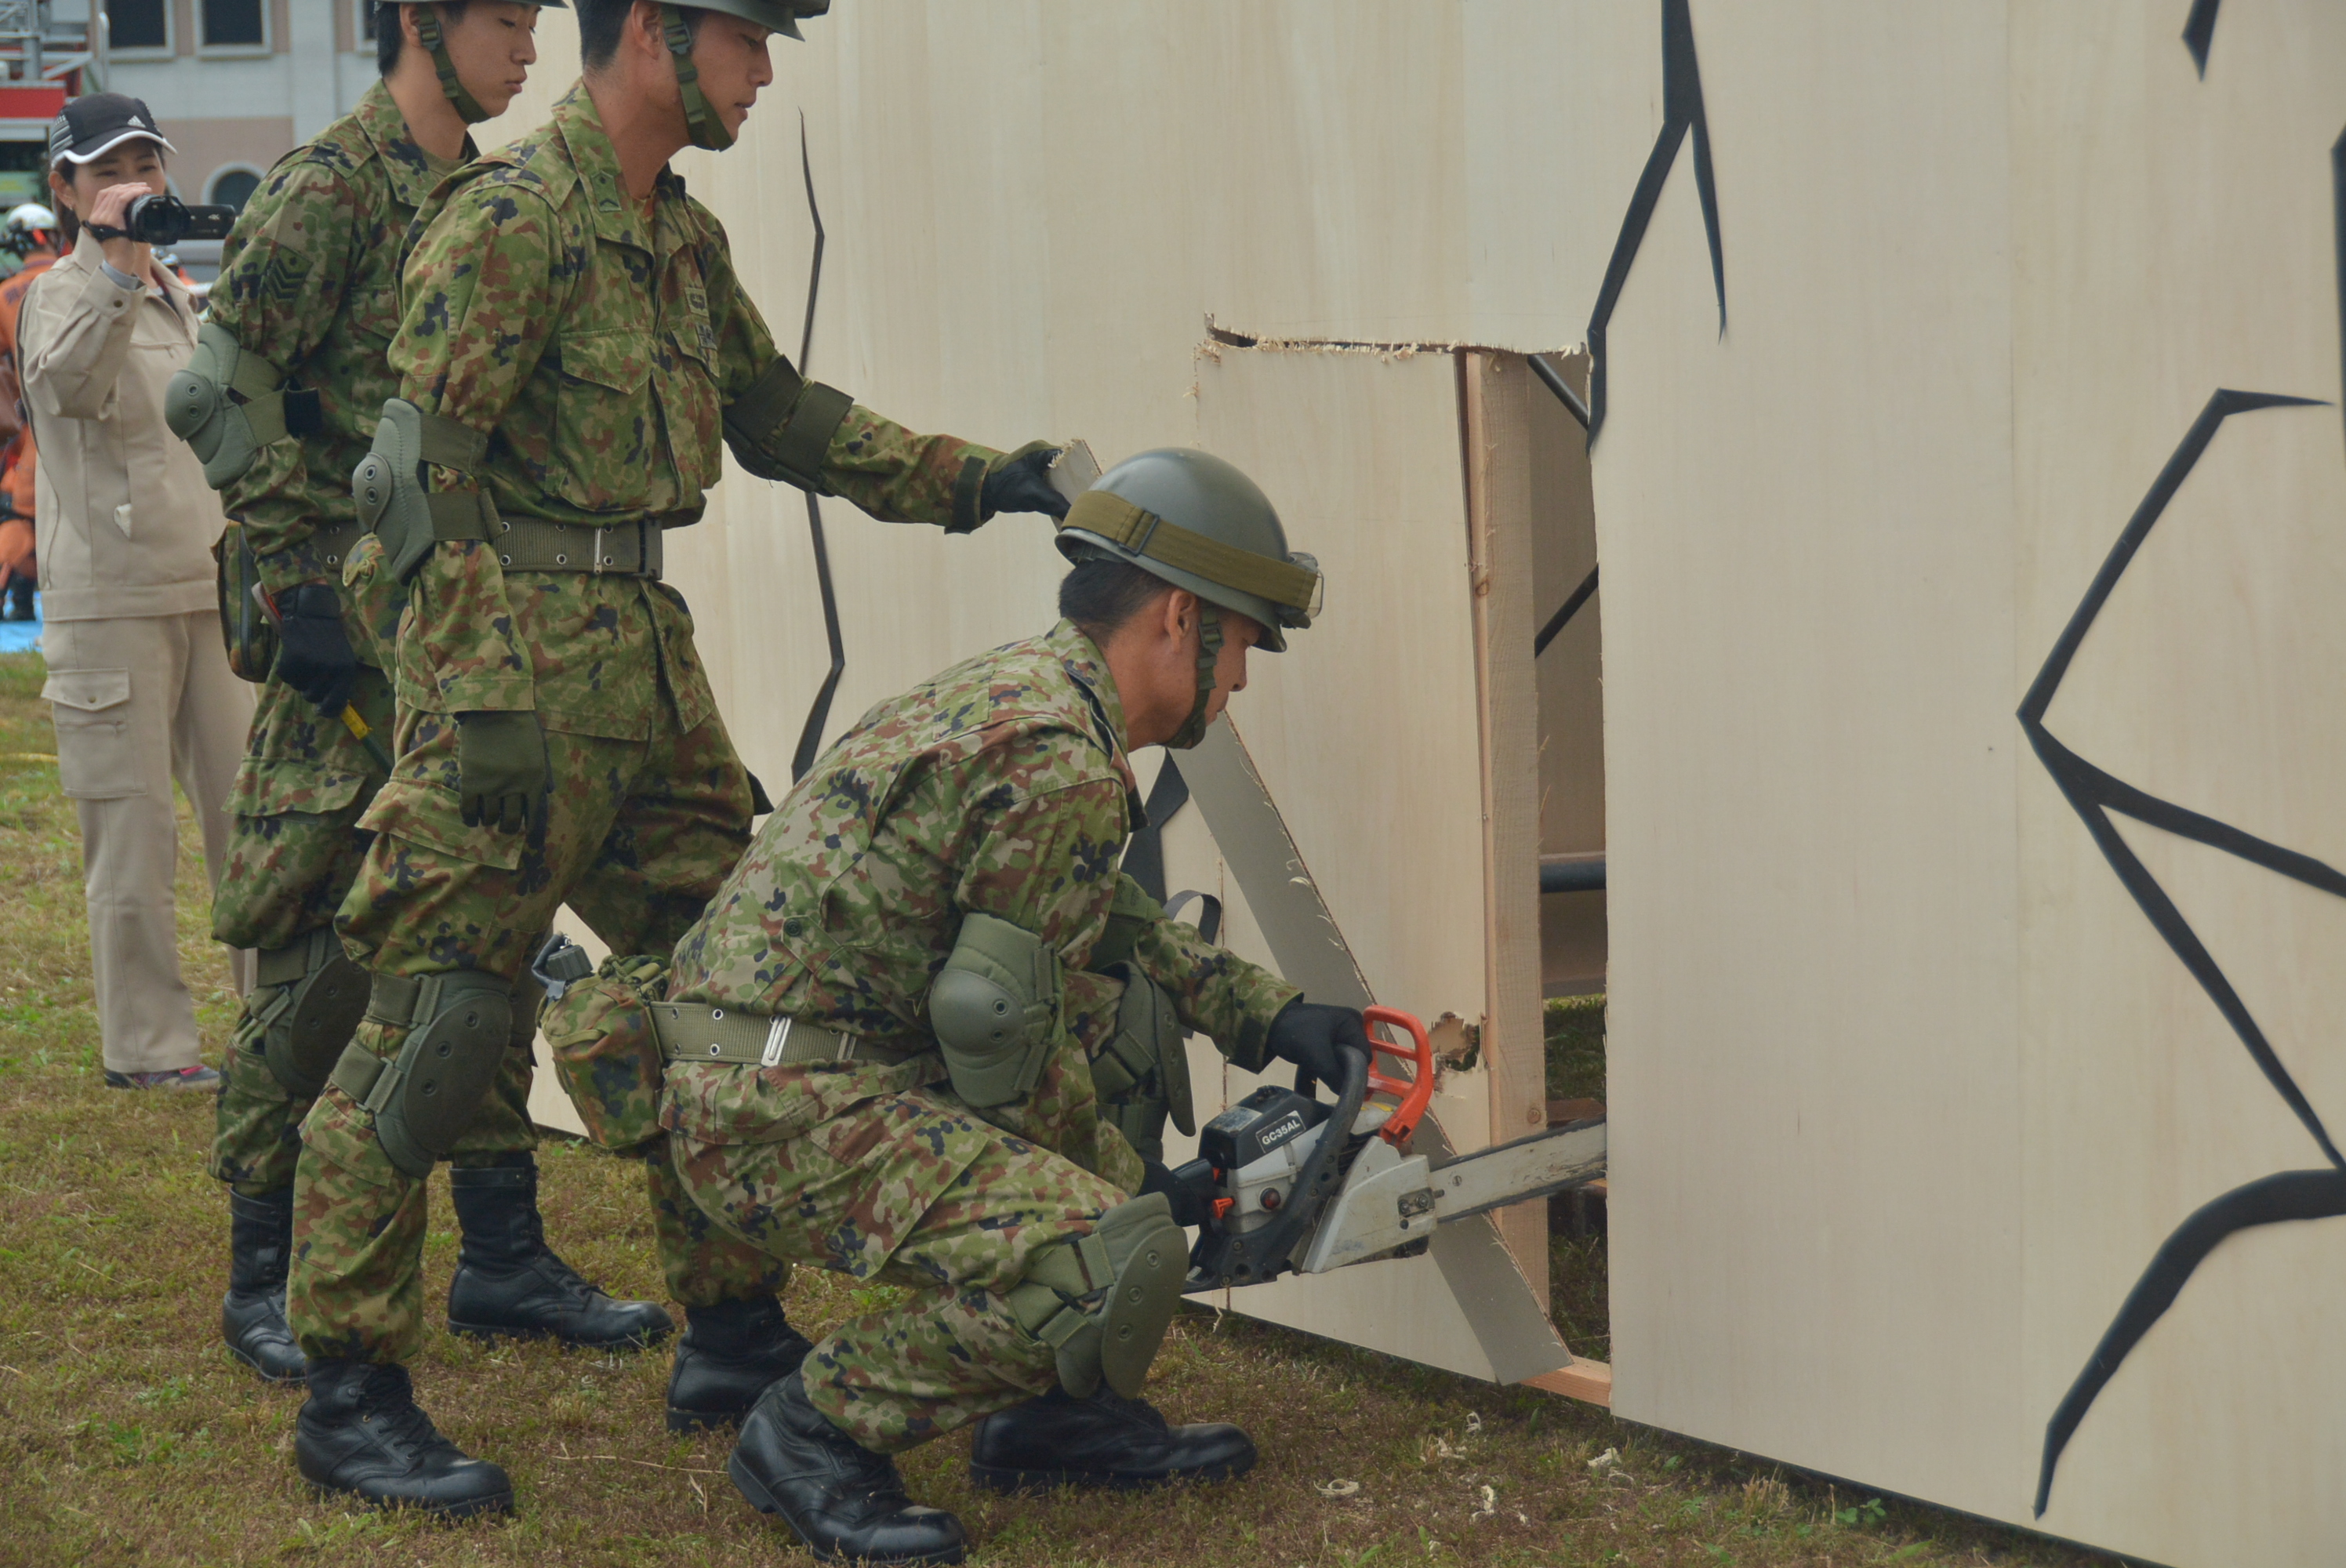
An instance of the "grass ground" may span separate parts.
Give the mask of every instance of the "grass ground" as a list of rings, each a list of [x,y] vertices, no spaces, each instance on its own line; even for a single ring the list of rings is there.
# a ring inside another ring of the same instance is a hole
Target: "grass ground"
[[[717,1565],[799,1559],[724,1478],[725,1441],[668,1437],[659,1422],[667,1356],[593,1357],[538,1346],[486,1349],[434,1332],[415,1370],[422,1396],[445,1431],[514,1473],[521,1512],[509,1521],[450,1528],[349,1510],[306,1494],[291,1470],[290,1426],[299,1394],[258,1384],[216,1342],[225,1212],[201,1166],[211,1126],[209,1099],[109,1092],[101,1086],[83,933],[76,824],[50,766],[24,757],[53,750],[35,656],[0,657],[0,1564],[372,1563]],[[1526,1390],[1499,1389],[1202,1310],[1178,1319],[1151,1391],[1175,1419],[1235,1418],[1251,1429],[1265,1457],[1252,1476],[1231,1485],[1128,1497],[1002,1500],[973,1494],[963,1477],[965,1441],[949,1437],[903,1464],[915,1495],[962,1514],[984,1564],[1211,1564],[1213,1568],[1421,1563],[2081,1564],[2110,1561],[1614,1420],[1605,1411]],[[549,1229],[574,1262],[617,1292],[656,1296],[659,1286],[636,1171],[590,1149],[553,1144],[542,1153]],[[226,972],[206,937],[200,870],[185,860],[179,881],[183,952],[209,1048],[216,1053],[234,1015]],[[1559,1303],[1576,1344],[1603,1354],[1602,1239],[1559,1243]],[[793,1319],[818,1330],[884,1296],[801,1271],[789,1297]],[[456,1246],[438,1180],[427,1288],[444,1291]],[[1582,1084],[1602,1014],[1575,1035]]]

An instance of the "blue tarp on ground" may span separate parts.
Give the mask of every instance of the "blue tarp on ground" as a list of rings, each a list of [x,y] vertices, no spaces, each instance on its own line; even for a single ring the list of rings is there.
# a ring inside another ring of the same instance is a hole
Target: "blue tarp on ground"
[[[39,650],[42,622],[39,617],[40,596],[36,594],[35,597],[36,616],[32,621],[0,621],[0,653],[15,653]]]

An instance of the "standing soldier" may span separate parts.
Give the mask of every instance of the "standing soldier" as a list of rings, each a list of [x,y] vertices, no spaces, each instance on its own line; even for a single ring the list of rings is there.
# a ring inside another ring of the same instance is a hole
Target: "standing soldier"
[[[1042,443],[1008,454],[947,437],[914,435],[794,372],[736,278],[721,228],[666,165],[684,146],[727,147],[772,72],[766,40],[823,5],[802,0],[578,0],[584,79],[540,130],[473,165],[419,222],[391,365],[400,378],[354,487],[378,545],[350,574],[405,596],[396,651],[399,765],[361,820],[376,835],[337,923],[350,951],[374,972],[367,1014],[304,1125],[287,1314],[310,1372],[295,1448],[302,1474],[327,1488],[455,1514],[511,1506],[505,1473],[440,1438],[414,1402],[403,1363],[417,1340],[424,1176],[456,1148],[523,1020],[513,983],[564,902],[622,952],[672,946],[746,846],[758,792],[717,715],[680,596],[658,582],[663,529],[696,522],[720,468],[719,433],[750,473],[852,499],[873,516],[970,531],[1000,510],[1062,512]],[[673,1425],[737,1419],[807,1348],[782,1319],[775,1262],[715,1228],[678,1189],[662,1143],[647,1161],[664,1268],[690,1319],[668,1396]]]
[[[1208,1033],[1234,1064],[1259,1073],[1276,1056],[1341,1084],[1344,1049],[1369,1050],[1360,1013],[1301,1000],[1296,988],[1175,922],[1116,867],[1141,807],[1129,752],[1146,745],[1195,746],[1245,680],[1248,652],[1280,652],[1316,608],[1320,576],[1309,558],[1291,555],[1270,503],[1237,468],[1200,451],[1164,450],[1127,459],[1075,502],[1059,543],[1077,565],[1063,583],[1056,630],[973,658],[871,711],[790,794],[676,952],[666,999],[647,1008],[668,1060],[664,1115],[686,1191],[724,1227],[786,1262],[815,1264],[903,1288],[899,1304],[843,1326],[766,1392],[742,1427],[729,1472],[756,1508],[780,1514],[817,1557],[888,1562],[958,1562],[963,1531],[950,1513],[910,1504],[892,1455],[974,1421],[972,1480],[999,1489],[1219,1479],[1251,1466],[1253,1444],[1229,1424],[1171,1427],[1138,1395],[1184,1282],[1194,1203],[1122,1130],[1155,1144],[1167,1101],[1187,1101],[1183,1029]],[[1103,1104],[1105,1084],[1135,1081],[1156,1080],[1150,1115]]]
[[[172,389],[173,426],[194,445],[235,520],[223,548],[224,621],[242,674],[264,684],[235,791],[230,869],[214,907],[214,936],[233,946],[259,948],[258,984],[244,1006],[219,1100],[210,1173],[230,1186],[230,1277],[221,1320],[229,1349],[270,1381],[300,1380],[304,1364],[282,1316],[301,1122],[359,1021],[368,985],[331,928],[372,836],[357,824],[387,769],[342,715],[390,735],[393,697],[362,615],[346,613],[336,582],[361,531],[348,482],[396,381],[384,361],[397,324],[397,262],[407,227],[429,191],[474,150],[465,127],[504,110],[534,62],[537,5],[474,0],[469,4],[388,5],[378,15],[379,81],[346,117],[282,159],[248,205],[228,245],[197,359]],[[535,1134],[526,1112],[533,1030],[523,1004],[482,1114],[453,1150],[452,1190],[464,1240],[449,1305],[452,1326],[494,1334],[545,1334],[604,1349],[641,1343],[671,1327],[656,1304],[613,1301],[590,1287],[545,1244],[536,1208]]]

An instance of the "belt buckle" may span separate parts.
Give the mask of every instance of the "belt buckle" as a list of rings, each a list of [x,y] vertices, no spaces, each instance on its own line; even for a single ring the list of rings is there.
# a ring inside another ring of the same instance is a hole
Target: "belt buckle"
[[[606,530],[599,526],[593,531],[591,575],[603,575],[606,559],[603,549],[603,543]]]
[[[770,1023],[767,1040],[760,1062],[761,1068],[772,1068],[780,1063],[794,1020],[790,1014],[777,1015]]]
[[[834,1057],[835,1061],[844,1063],[856,1059],[857,1036],[842,1033],[841,1042]]]

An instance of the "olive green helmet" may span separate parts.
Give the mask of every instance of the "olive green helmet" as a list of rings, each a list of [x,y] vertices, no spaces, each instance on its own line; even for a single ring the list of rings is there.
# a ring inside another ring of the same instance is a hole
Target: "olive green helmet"
[[[1290,552],[1282,525],[1270,501],[1245,473],[1225,460],[1201,450],[1166,447],[1136,454],[1109,470],[1075,501],[1059,527],[1057,546],[1072,562],[1103,555],[1126,561],[1216,606],[1246,616],[1263,627],[1260,649],[1285,652],[1285,630],[1307,628],[1321,608],[1325,583],[1312,556]]]
[[[825,15],[831,0],[678,0],[662,5],[665,36],[682,95],[688,130],[693,145],[712,150],[725,150],[734,139],[699,86],[697,68],[691,61],[693,36],[681,13],[688,9],[719,13],[746,20],[792,39],[804,40],[796,17]]]
[[[1106,473],[1073,502],[1056,539],[1059,549],[1073,562],[1104,556],[1122,561],[1197,596],[1201,602],[1196,702],[1181,728],[1164,743],[1173,748],[1192,748],[1206,735],[1223,636],[1218,608],[1247,616],[1263,628],[1258,648],[1285,652],[1285,631],[1308,626],[1321,608],[1324,581],[1312,556],[1290,552],[1277,512],[1258,486],[1233,464],[1203,450],[1168,448],[1141,453]]]
[[[459,79],[441,29],[438,5],[403,0],[400,3],[414,3],[418,37],[432,58],[443,92],[465,124],[479,124],[491,117]],[[387,10],[378,18],[376,26],[398,26],[396,12]],[[567,0],[529,0],[541,7],[568,9]]]

